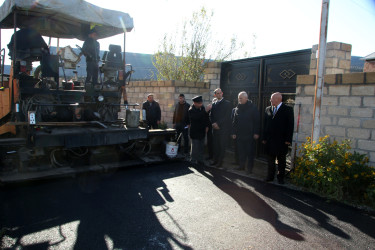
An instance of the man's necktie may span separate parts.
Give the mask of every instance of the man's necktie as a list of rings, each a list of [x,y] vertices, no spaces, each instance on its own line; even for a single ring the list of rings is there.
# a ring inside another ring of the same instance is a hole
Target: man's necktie
[[[274,117],[277,111],[277,107],[274,107],[273,111],[273,115]]]

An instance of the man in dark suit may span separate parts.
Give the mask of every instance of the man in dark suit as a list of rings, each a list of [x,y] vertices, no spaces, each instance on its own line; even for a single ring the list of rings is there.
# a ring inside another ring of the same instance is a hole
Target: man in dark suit
[[[272,94],[270,99],[271,105],[265,109],[264,124],[264,129],[262,139],[262,143],[265,144],[267,155],[268,153],[268,174],[265,181],[273,181],[276,169],[275,161],[277,158],[278,164],[278,170],[277,179],[280,184],[284,184],[284,180],[286,163],[286,155],[288,151],[288,146],[292,143],[294,124],[294,116],[293,109],[282,102],[282,97],[281,93],[277,92]]]
[[[213,103],[210,115],[210,119],[212,124],[214,149],[213,161],[211,165],[216,167],[221,168],[225,154],[226,145],[228,140],[231,129],[231,115],[232,107],[231,103],[223,98],[223,91],[219,88],[214,91],[217,101]]]
[[[251,174],[253,169],[255,153],[255,140],[259,139],[260,125],[260,117],[259,112],[257,108],[248,98],[247,93],[243,91],[239,93],[238,98],[238,106],[234,109],[233,118],[233,124],[232,137],[235,141],[237,145],[239,161],[239,166],[236,170],[245,170],[246,167],[249,174]]]

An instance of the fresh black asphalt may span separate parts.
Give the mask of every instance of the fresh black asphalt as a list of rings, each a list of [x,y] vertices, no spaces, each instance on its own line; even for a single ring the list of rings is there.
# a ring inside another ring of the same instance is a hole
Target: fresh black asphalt
[[[358,209],[338,203],[331,202],[313,195],[212,168],[194,167],[185,162],[172,162],[172,163],[125,169],[103,173],[84,174],[70,178],[34,182],[0,187],[0,240],[2,249],[375,249],[375,217]]]

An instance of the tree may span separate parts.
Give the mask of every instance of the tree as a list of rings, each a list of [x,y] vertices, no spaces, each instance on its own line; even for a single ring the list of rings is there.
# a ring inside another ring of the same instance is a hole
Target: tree
[[[208,62],[213,60],[217,61],[221,61],[229,59],[239,50],[244,47],[244,43],[239,43],[236,37],[231,38],[228,46],[222,42],[212,40],[211,23],[213,12],[208,13],[205,8],[201,8],[199,12],[194,12],[191,20],[184,22],[180,32],[176,32],[175,35],[165,35],[158,52],[153,55],[153,64],[157,70],[157,80],[177,80],[198,82],[202,80],[205,67]]]

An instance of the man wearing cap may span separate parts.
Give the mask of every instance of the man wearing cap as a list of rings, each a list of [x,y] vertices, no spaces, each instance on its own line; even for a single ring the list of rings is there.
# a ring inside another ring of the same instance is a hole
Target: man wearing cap
[[[210,165],[220,168],[222,167],[223,160],[225,155],[225,151],[231,129],[231,115],[232,107],[231,103],[223,98],[223,91],[219,88],[214,91],[217,101],[214,103],[212,105],[210,116],[213,132],[214,153],[213,157],[213,161]]]
[[[203,159],[204,145],[204,141],[208,128],[209,123],[208,116],[203,105],[202,96],[197,96],[192,99],[193,103],[188,111],[189,119],[190,132],[191,144],[191,159],[192,163],[204,164]]]
[[[173,116],[173,128],[175,128],[178,136],[182,133],[182,134],[184,141],[184,152],[186,155],[189,151],[188,146],[189,146],[188,131],[187,125],[189,122],[188,111],[190,107],[190,103],[189,105],[185,100],[185,98],[184,94],[180,94],[178,103],[176,104]],[[181,144],[181,137],[179,137],[179,141],[178,142],[180,146]]]
[[[95,28],[94,28],[89,31],[88,37],[85,41],[82,47],[82,52],[86,58],[86,67],[87,75],[86,79],[85,84],[88,82],[91,82],[93,86],[98,83],[98,79],[99,67],[98,65],[100,57],[99,58],[100,45],[98,41],[97,42],[98,36],[97,32]]]
[[[142,109],[146,110],[146,119],[148,126],[149,129],[157,129],[161,119],[161,111],[159,103],[154,100],[154,95],[150,93],[149,95],[148,93],[147,100],[143,103],[142,108]]]

